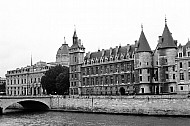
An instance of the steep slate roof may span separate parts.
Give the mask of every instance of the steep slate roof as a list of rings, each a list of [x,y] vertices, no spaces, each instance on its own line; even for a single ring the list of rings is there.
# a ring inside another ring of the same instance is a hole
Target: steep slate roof
[[[172,36],[166,23],[165,26],[162,36],[162,42],[159,48],[177,48],[176,44],[175,44]]]
[[[72,45],[70,49],[76,48],[80,48],[85,49],[84,46],[77,42],[77,43]]]
[[[138,43],[138,45],[137,52],[152,52],[148,42],[144,34],[143,30],[142,29],[141,33]]]
[[[77,48],[85,49],[83,45],[81,44],[81,40],[79,38],[79,41],[76,33],[76,30],[75,30],[73,35],[73,39],[76,39],[76,43],[73,42],[73,44],[70,48],[70,49]]]
[[[127,50],[127,46],[121,46],[114,48],[104,50],[90,53],[90,57],[89,58],[86,54],[85,59],[93,59],[97,58],[100,59],[101,57],[105,58],[103,57],[108,57],[108,59],[111,55],[116,56],[116,55],[121,56],[122,53],[124,57],[129,53],[129,54],[130,58],[135,49],[135,46],[134,45],[130,45],[129,50],[129,52]],[[104,55],[102,57],[102,51],[104,51]],[[110,49],[112,52],[110,56]],[[116,51],[117,50],[119,51]]]

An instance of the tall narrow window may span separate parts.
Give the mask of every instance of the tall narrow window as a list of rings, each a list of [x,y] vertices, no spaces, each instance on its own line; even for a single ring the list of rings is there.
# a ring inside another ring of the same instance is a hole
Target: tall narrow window
[[[182,62],[180,62],[180,68],[182,68]]]
[[[182,73],[180,73],[180,80],[184,80],[184,74]]]

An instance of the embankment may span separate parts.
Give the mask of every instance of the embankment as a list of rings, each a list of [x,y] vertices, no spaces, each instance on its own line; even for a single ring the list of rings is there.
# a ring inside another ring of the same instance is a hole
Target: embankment
[[[105,113],[128,114],[135,114],[156,115],[171,115],[176,116],[174,115],[181,116],[190,116],[190,98],[188,98],[188,95],[144,95],[142,96],[115,96],[110,97],[98,96],[84,97],[86,96],[80,97],[71,97],[53,96],[51,101],[51,106],[52,110],[56,110],[71,111],[88,112]]]

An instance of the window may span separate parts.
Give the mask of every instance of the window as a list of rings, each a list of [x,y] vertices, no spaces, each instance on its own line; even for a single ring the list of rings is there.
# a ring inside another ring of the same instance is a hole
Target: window
[[[96,77],[96,85],[100,84],[99,83],[98,77]]]
[[[149,64],[147,61],[147,66]]]
[[[121,71],[124,71],[124,63],[121,63]]]
[[[183,86],[180,86],[180,90],[183,90]]]
[[[148,81],[150,81],[150,76],[148,76]]]
[[[124,75],[121,75],[122,83],[124,83]]]
[[[140,81],[142,81],[142,76],[138,77],[140,78]]]
[[[180,62],[180,68],[182,68],[182,62]]]
[[[113,77],[112,75],[110,79],[111,83],[112,85],[113,83]]]
[[[169,79],[169,77],[167,73],[166,75],[166,79]]]
[[[173,92],[173,87],[170,87],[170,92]]]
[[[96,67],[96,74],[98,74],[98,67]]]
[[[85,78],[83,78],[83,85],[85,85]]]
[[[142,69],[139,69],[139,74],[142,74]]]
[[[91,78],[91,84],[94,85],[94,78]]]
[[[173,79],[175,79],[175,74],[173,74]]]
[[[150,69],[147,69],[147,73],[149,74],[150,73]]]
[[[188,62],[188,67],[190,67],[190,62]]]
[[[115,78],[115,83],[118,83],[118,75],[116,75]]]
[[[189,79],[190,81],[190,72],[188,72]]]
[[[94,72],[93,67],[91,67],[91,73],[93,76]]]
[[[184,73],[180,73],[180,80],[184,80]]]
[[[179,57],[182,57],[182,53],[179,53]]]
[[[166,67],[165,70],[168,71],[168,67]]]

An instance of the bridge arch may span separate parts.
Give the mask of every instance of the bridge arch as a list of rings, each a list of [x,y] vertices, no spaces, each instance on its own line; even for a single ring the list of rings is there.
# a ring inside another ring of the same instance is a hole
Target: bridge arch
[[[5,101],[1,107],[2,109],[2,113],[4,113],[6,108],[7,108],[15,103],[18,103],[23,106],[23,109],[30,110],[47,110],[51,108],[50,103],[47,102],[39,99],[40,100],[36,99],[15,99],[13,100],[9,100]]]

